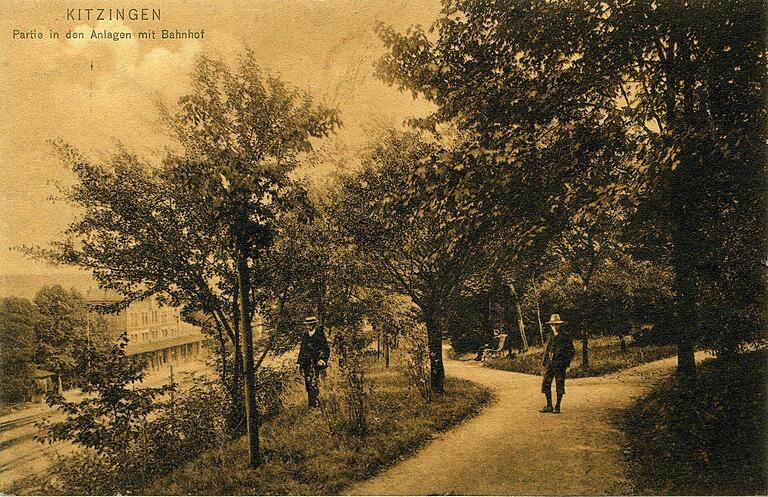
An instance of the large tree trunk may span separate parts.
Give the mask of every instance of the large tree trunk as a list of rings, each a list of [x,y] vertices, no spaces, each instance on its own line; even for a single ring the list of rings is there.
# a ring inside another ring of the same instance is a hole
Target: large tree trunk
[[[233,399],[234,399],[232,408],[233,412],[232,422],[235,429],[232,435],[239,436],[247,434],[247,423],[245,415],[244,374],[244,370],[242,348],[242,335],[240,331],[241,322],[239,318],[239,306],[238,309],[238,320],[234,328],[234,348],[232,385],[234,394]]]
[[[250,294],[250,280],[245,247],[241,242],[239,249],[238,270],[237,277],[240,297],[240,332],[242,340],[242,347],[244,367],[245,385],[245,402],[246,422],[249,444],[249,467],[254,468],[260,465],[259,430],[258,408],[256,404],[255,393],[254,353],[251,321],[247,298]]]
[[[433,392],[442,394],[444,391],[444,385],[445,375],[442,357],[442,333],[438,325],[434,315],[430,314],[425,317],[428,339],[428,343],[430,363],[430,378],[431,388]]]
[[[220,349],[219,350],[220,360],[222,361],[221,380],[226,389],[227,394],[230,400],[229,411],[226,417],[226,425],[229,437],[236,438],[246,433],[244,413],[243,390],[242,357],[240,350],[239,343],[235,340],[232,368],[229,372],[227,365],[229,360],[229,354],[227,350],[222,332],[219,330]]]
[[[675,269],[674,288],[677,298],[677,316],[676,320],[678,357],[678,372],[685,377],[694,377],[696,370],[694,351],[697,323],[697,295],[696,272],[692,264],[692,259],[699,248],[696,220],[695,200],[689,195],[682,195],[686,188],[696,190],[697,172],[692,159],[683,160],[673,174],[672,187],[679,194],[672,197],[672,210],[674,224],[672,263]]]
[[[694,126],[695,120],[693,112],[693,87],[690,75],[678,73],[690,63],[690,48],[687,39],[679,26],[675,26],[672,37],[679,47],[679,59],[670,61],[667,70],[669,79],[677,83],[681,78],[683,83],[683,99],[681,108],[676,105],[672,92],[668,90],[667,128],[670,133],[677,134],[682,140],[678,156],[680,162],[671,175],[671,210],[673,222],[673,244],[672,263],[675,271],[674,288],[677,295],[677,320],[678,373],[685,378],[692,379],[696,373],[694,350],[697,332],[697,275],[693,262],[700,247],[698,230],[700,219],[697,207],[703,202],[701,184],[701,170],[697,156],[700,152],[690,138],[686,138],[689,126]]]
[[[585,327],[582,336],[582,369],[589,369],[589,335]]]
[[[677,261],[677,274],[675,278],[675,289],[678,296],[676,325],[677,331],[677,337],[678,373],[685,377],[695,377],[696,370],[695,355],[694,357],[695,341],[696,309],[695,284],[692,280],[692,276],[687,269],[688,263]],[[676,246],[675,252],[679,251]]]

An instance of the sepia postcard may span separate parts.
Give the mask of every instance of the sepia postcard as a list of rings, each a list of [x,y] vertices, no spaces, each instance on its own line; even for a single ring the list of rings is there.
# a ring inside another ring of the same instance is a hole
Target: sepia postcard
[[[768,10],[763,0],[3,0],[0,4],[0,495],[766,495],[768,491],[768,146],[766,98]]]

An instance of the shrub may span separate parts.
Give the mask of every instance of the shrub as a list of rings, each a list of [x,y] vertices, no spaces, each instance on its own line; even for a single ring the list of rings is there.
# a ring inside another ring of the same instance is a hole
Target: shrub
[[[409,334],[404,337],[403,344],[403,348],[407,356],[401,367],[405,375],[409,380],[413,386],[417,388],[423,399],[431,402],[432,396],[430,377],[430,367],[428,346],[426,330],[423,325],[418,325]]]
[[[445,395],[436,397],[433,402],[425,403],[395,367],[389,369],[366,358],[366,381],[375,386],[366,397],[369,414],[368,432],[365,438],[346,436],[344,432],[330,432],[320,410],[306,409],[306,397],[301,398],[303,406],[285,410],[262,427],[264,463],[254,470],[247,466],[248,446],[244,438],[209,452],[157,481],[142,491],[152,495],[325,495],[344,494],[348,485],[366,479],[408,456],[433,438],[435,433],[450,428],[478,412],[492,400],[492,393],[487,389],[462,380],[447,378]],[[328,407],[326,378],[321,386],[321,405]],[[328,370],[327,376],[337,375],[339,381],[344,380],[335,365]],[[346,405],[341,392],[338,406]],[[398,354],[392,359],[398,361],[402,357]]]
[[[629,475],[635,486],[632,492],[649,495],[765,495],[768,488],[768,447],[765,440],[768,435],[768,409],[766,385],[768,350],[763,349],[724,359],[712,359],[702,364],[693,383],[673,377],[661,383],[641,398],[622,416],[620,424],[627,436],[628,446],[626,452],[629,464]]]
[[[291,373],[283,369],[262,366],[256,371],[255,378],[256,401],[261,419],[265,420],[270,419],[279,413],[283,407],[283,401],[286,390],[290,382]]]
[[[478,354],[493,338],[493,324],[487,318],[488,296],[487,292],[470,297],[459,297],[448,311],[448,318],[445,323],[453,350],[460,354],[473,352]]]
[[[181,395],[168,402],[156,418],[149,421],[144,425],[141,443],[143,451],[139,456],[150,465],[151,469],[143,469],[144,476],[143,480],[149,481],[161,474],[165,474],[180,464],[194,458],[202,451],[207,450],[223,443],[228,437],[226,422],[224,416],[228,397],[218,382],[205,378],[194,378],[191,382],[191,387]]]
[[[203,377],[189,379],[190,387],[183,392],[159,403],[153,415],[142,420],[130,437],[124,437],[123,443],[108,450],[87,449],[78,453],[60,458],[51,470],[51,479],[43,484],[41,490],[46,494],[99,495],[139,493],[157,478],[194,459],[202,453],[223,445],[229,440],[226,419],[228,396],[219,382]],[[280,413],[287,372],[270,368],[261,368],[257,375],[258,397],[261,415],[266,420]]]
[[[206,378],[189,378],[189,388],[182,393],[176,392],[176,384],[153,389],[133,386],[142,380],[142,366],[124,356],[125,338],[107,353],[94,351],[93,366],[87,373],[84,392],[92,395],[78,402],[67,402],[59,396],[53,396],[49,401],[66,413],[68,418],[58,423],[42,422],[40,439],[44,441],[67,440],[83,447],[84,451],[60,459],[51,471],[53,478],[43,486],[45,494],[125,494],[138,492],[159,476],[167,473],[205,451],[224,444],[231,434],[227,424],[230,397],[219,382]],[[273,417],[280,411],[286,375],[284,371],[262,367],[256,377],[261,415],[265,418]]]
[[[618,341],[615,337],[597,337],[591,341],[589,368],[585,369],[581,365],[582,357],[581,352],[582,344],[579,340],[574,343],[577,352],[568,371],[568,378],[574,378],[600,376],[621,370],[668,357],[673,356],[677,349],[672,345],[651,345],[641,346],[631,341],[625,353],[620,352]],[[531,349],[529,353],[516,355],[509,358],[492,358],[483,362],[483,366],[491,368],[537,375],[541,374],[542,370],[541,364],[543,348],[537,347]]]
[[[325,397],[320,404],[324,419],[333,433],[357,436],[364,436],[368,430],[368,423],[367,418],[368,410],[366,398],[370,392],[370,388],[366,388],[365,377],[366,364],[373,358],[364,351],[370,340],[359,324],[338,326],[333,329],[331,342],[335,353],[338,357],[338,368],[328,367],[324,376],[326,380]]]

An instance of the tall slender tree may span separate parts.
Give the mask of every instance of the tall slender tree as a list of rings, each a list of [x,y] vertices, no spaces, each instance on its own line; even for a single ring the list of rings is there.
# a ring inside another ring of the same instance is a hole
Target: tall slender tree
[[[153,294],[174,305],[184,305],[187,317],[199,311],[220,339],[226,369],[226,345],[235,351],[230,392],[236,412],[244,403],[250,465],[255,468],[260,462],[258,410],[255,405],[253,320],[259,308],[271,315],[267,307],[277,301],[266,278],[271,272],[257,270],[277,235],[277,221],[301,196],[301,190],[289,175],[299,164],[301,155],[312,150],[311,139],[327,136],[340,123],[337,111],[313,104],[310,97],[259,69],[252,52],[247,50],[234,70],[220,60],[200,55],[193,70],[191,91],[173,107],[161,106],[163,119],[180,146],[170,152],[160,167],[153,167],[124,152],[113,155],[106,164],[93,163],[69,146],[58,144],[59,154],[77,175],[78,181],[67,193],[68,199],[84,209],[81,218],[69,227],[67,238],[42,255],[90,269],[103,286],[116,290],[125,297],[118,307]]]
[[[341,228],[366,259],[378,286],[409,297],[419,308],[427,330],[430,364],[430,379],[433,392],[442,393],[444,388],[444,370],[441,347],[447,308],[459,294],[462,282],[478,267],[484,255],[482,229],[470,224],[460,227],[461,220],[450,216],[440,216],[441,210],[429,207],[446,199],[436,164],[436,157],[444,153],[440,145],[433,141],[426,140],[417,133],[388,131],[373,148],[360,173],[343,180],[341,193],[334,215]]]

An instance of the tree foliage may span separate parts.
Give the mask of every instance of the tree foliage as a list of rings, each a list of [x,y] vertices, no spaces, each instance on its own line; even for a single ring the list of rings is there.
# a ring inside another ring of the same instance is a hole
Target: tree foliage
[[[765,252],[765,146],[761,132],[766,117],[763,102],[765,75],[765,8],[761,1],[650,2],[643,0],[608,1],[576,0],[518,2],[504,1],[446,0],[432,38],[420,26],[402,33],[381,25],[378,31],[388,50],[378,63],[378,74],[386,81],[436,103],[438,110],[417,124],[430,128],[449,121],[467,136],[460,158],[445,166],[462,200],[456,204],[463,212],[476,212],[477,220],[490,220],[500,230],[512,226],[535,247],[546,244],[566,227],[604,217],[628,198],[651,203],[666,215],[659,219],[644,218],[669,230],[679,309],[680,369],[691,372],[693,343],[698,336],[724,350],[760,333],[764,317],[765,275],[757,263]],[[667,242],[658,236],[646,241]]]
[[[149,164],[123,150],[113,153],[103,163],[93,162],[67,144],[55,143],[59,156],[77,175],[76,185],[64,193],[69,201],[82,208],[82,216],[69,227],[66,238],[41,254],[47,258],[89,269],[104,287],[115,290],[125,298],[116,307],[154,294],[161,302],[182,307],[184,316],[211,331],[220,346],[222,378],[233,400],[232,429],[242,431],[242,384],[246,382],[246,405],[255,402],[253,375],[253,358],[251,324],[257,311],[272,317],[271,307],[279,305],[281,293],[264,277],[275,273],[258,269],[278,234],[278,219],[302,198],[302,188],[289,176],[312,146],[312,139],[326,136],[340,124],[336,110],[313,104],[311,98],[261,70],[254,61],[254,54],[247,50],[234,70],[219,60],[200,55],[192,72],[192,90],[173,107],[160,104],[166,126],[179,142],[160,165]],[[249,407],[248,426],[255,425],[255,406]],[[273,322],[269,329],[279,331],[285,328]]]
[[[134,384],[142,381],[145,364],[132,360],[125,355],[124,349],[128,341],[124,334],[105,352],[92,347],[88,351],[91,366],[85,373],[81,390],[88,398],[78,401],[66,401],[58,392],[49,396],[49,403],[64,412],[67,417],[64,421],[54,422],[45,421],[42,425],[42,440],[48,441],[69,440],[79,445],[93,450],[102,455],[112,456],[113,462],[118,463],[120,453],[140,436],[141,426],[150,414],[162,407],[161,403],[156,402],[156,398],[176,387],[172,385],[155,388],[146,387],[136,388]]]
[[[27,400],[34,391],[35,387],[33,377],[34,369],[34,356],[36,351],[35,328],[38,321],[38,311],[33,304],[26,299],[14,297],[7,297],[0,300],[0,374],[2,378],[0,385],[0,399],[4,402],[17,402]]]
[[[107,325],[103,318],[87,306],[82,295],[75,289],[66,290],[58,285],[41,287],[32,301],[38,311],[38,319],[35,324],[35,336],[37,348],[34,361],[41,367],[59,375],[66,384],[79,384],[86,361],[85,355],[90,347],[102,349],[111,345],[114,337],[110,335]]]
[[[442,330],[447,308],[459,292],[461,282],[470,275],[482,258],[482,230],[470,224],[459,226],[463,221],[450,215],[440,216],[437,210],[428,212],[445,198],[438,182],[441,172],[436,165],[439,156],[447,153],[438,142],[426,139],[418,134],[389,131],[373,146],[360,173],[342,179],[342,193],[335,208],[335,216],[345,235],[349,237],[362,255],[375,278],[375,285],[388,291],[408,296],[419,308],[428,333],[432,389],[438,393],[442,393],[444,377],[441,348]]]

